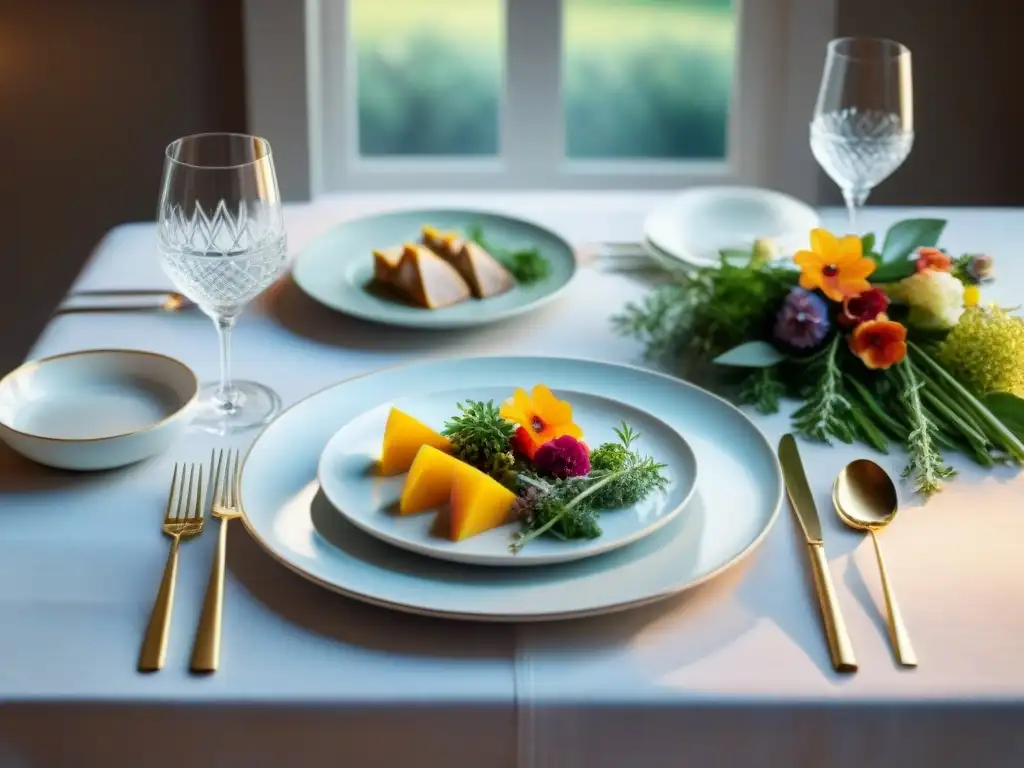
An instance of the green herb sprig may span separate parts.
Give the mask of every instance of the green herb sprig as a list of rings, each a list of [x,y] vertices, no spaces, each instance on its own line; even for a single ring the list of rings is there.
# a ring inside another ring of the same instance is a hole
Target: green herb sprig
[[[509,444],[515,430],[514,424],[501,416],[499,407],[492,400],[488,402],[469,400],[457,405],[459,413],[446,421],[441,433],[450,439],[455,457],[490,475],[509,487],[515,487],[515,471],[516,460]]]
[[[599,515],[601,510],[615,509],[635,504],[652,492],[665,486],[668,480],[663,471],[667,466],[639,453],[633,446],[640,435],[624,422],[615,431],[619,441],[602,444],[591,455],[591,471],[587,476],[548,481],[522,472],[519,477],[524,487],[519,511],[524,520],[524,528],[513,539],[511,550],[517,553],[530,541],[546,533],[550,533],[564,539],[594,538],[600,535]]]
[[[672,361],[689,348],[701,354],[713,356],[744,342],[764,338],[771,328],[771,320],[786,294],[797,282],[797,273],[754,258],[753,252],[747,263],[738,264],[723,256],[719,264],[677,274],[673,281],[660,286],[639,303],[630,303],[612,319],[613,328],[621,334],[638,338],[644,345],[646,358],[659,362]]]
[[[517,283],[526,285],[540,281],[546,278],[550,272],[550,263],[536,247],[513,250],[500,247],[486,239],[482,226],[478,224],[474,224],[467,229],[467,237],[489,253],[509,271]]]

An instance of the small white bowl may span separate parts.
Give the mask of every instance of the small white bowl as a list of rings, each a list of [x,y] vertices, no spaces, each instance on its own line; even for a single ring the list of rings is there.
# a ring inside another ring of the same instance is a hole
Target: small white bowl
[[[103,470],[128,465],[164,452],[186,429],[199,386],[194,372],[183,363],[167,356],[146,351],[101,349],[64,354],[27,362],[0,379],[0,436],[12,449],[41,464],[68,470]]]

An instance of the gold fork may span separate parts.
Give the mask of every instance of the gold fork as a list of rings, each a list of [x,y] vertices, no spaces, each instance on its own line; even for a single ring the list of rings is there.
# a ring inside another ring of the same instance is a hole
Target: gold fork
[[[198,535],[203,529],[203,510],[205,497],[202,466],[198,466],[198,478],[195,464],[181,465],[179,478],[179,465],[175,463],[162,531],[172,539],[171,547],[143,641],[138,664],[139,670],[147,672],[156,671],[163,667],[166,655],[168,634],[172,613],[179,547],[180,541]]]
[[[229,521],[240,516],[238,485],[240,477],[239,451],[228,450],[226,456],[222,450],[211,455],[212,475],[215,479],[211,510],[213,516],[220,518],[218,545],[209,580],[199,624],[197,629],[190,668],[192,672],[215,672],[219,665],[226,553],[227,532]]]

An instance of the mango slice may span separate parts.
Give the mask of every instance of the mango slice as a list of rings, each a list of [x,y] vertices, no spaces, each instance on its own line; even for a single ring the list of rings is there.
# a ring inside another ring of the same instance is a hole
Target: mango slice
[[[514,287],[515,282],[510,272],[489,253],[476,243],[467,242],[449,258],[450,262],[468,284],[474,296],[478,298],[486,298],[506,292]]]
[[[453,474],[450,499],[450,531],[449,538],[454,541],[460,541],[509,522],[509,514],[516,495],[493,478],[469,465],[463,465]]]
[[[510,272],[488,252],[477,243],[463,240],[453,233],[444,234],[429,226],[423,226],[422,231],[424,244],[435,253],[453,266],[468,285],[474,297],[485,298],[501,294],[511,289],[516,285]]]
[[[391,248],[376,250],[373,251],[374,264],[374,278],[381,283],[391,283],[403,253],[402,245]]]
[[[396,408],[391,408],[385,428],[382,450],[379,466],[381,473],[389,475],[401,473],[409,469],[421,447],[427,444],[445,453],[451,452],[451,443],[447,438],[420,421]]]
[[[400,515],[407,515],[438,507],[447,502],[450,498],[454,474],[468,465],[430,445],[423,445],[417,453],[412,463],[400,497]]]
[[[431,309],[447,306],[466,300],[470,295],[469,287],[454,267],[425,246],[408,244],[404,248],[401,258],[390,280],[391,284],[415,303],[423,307]]]

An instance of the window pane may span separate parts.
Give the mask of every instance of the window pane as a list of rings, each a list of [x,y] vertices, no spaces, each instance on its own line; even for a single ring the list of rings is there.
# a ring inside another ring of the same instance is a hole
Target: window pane
[[[502,0],[350,0],[350,17],[357,62],[359,153],[367,157],[462,155],[483,156],[497,154],[504,51],[504,10]]]
[[[728,115],[731,102],[736,39],[736,14],[733,0],[563,0],[564,99],[567,155],[571,158],[638,158],[696,160],[720,160],[725,158]]]

